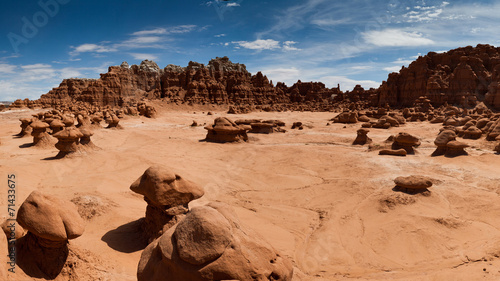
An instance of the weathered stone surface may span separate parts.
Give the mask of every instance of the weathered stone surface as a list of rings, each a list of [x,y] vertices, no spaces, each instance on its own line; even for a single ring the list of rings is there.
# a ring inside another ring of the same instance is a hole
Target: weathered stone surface
[[[499,73],[500,69],[500,48],[488,45],[478,45],[474,47],[470,46],[456,49],[443,53],[430,52],[425,56],[420,57],[407,67],[403,67],[399,73],[392,73],[376,92],[379,106],[384,104],[410,106],[412,102],[421,96],[426,96],[432,105],[439,106],[447,103],[474,107],[478,100],[485,99],[485,103],[495,108],[500,109]]]
[[[411,175],[412,176],[402,177],[397,177],[394,181],[396,185],[403,188],[412,189],[426,189],[432,186],[433,184],[431,179],[427,177],[423,176]]]
[[[170,229],[159,238],[150,244],[143,252],[139,262],[137,276],[139,281],[149,280],[154,281],[165,280],[166,275],[171,280],[207,281],[212,280],[238,280],[242,281],[265,280],[291,280],[293,273],[293,268],[291,262],[282,256],[262,238],[252,230],[242,224],[229,206],[218,203],[211,203],[207,206],[195,207],[186,215],[185,219]]]

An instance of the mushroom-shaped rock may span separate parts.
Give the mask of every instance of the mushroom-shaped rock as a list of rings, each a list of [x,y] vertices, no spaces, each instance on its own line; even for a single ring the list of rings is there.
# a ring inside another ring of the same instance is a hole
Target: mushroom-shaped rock
[[[156,165],[147,169],[142,176],[137,179],[130,187],[131,190],[144,196],[145,201],[148,203],[144,225],[144,230],[147,237],[152,240],[160,236],[164,231],[172,226],[187,212],[188,203],[203,196],[204,194],[203,188],[183,178],[169,169],[160,165]]]
[[[19,208],[17,217],[17,221],[28,233],[23,237],[17,241],[19,253],[18,254],[18,265],[27,273],[29,271],[42,272],[52,279],[58,275],[63,267],[68,255],[68,248],[67,244],[69,239],[74,239],[82,235],[84,231],[84,222],[78,213],[75,205],[70,202],[66,201],[34,191],[28,197]]]
[[[453,141],[448,142],[446,145],[446,151],[445,156],[449,157],[453,157],[463,155],[468,155],[468,154],[464,149],[470,146],[460,141],[453,140]]]
[[[438,135],[434,142],[434,143],[437,147],[435,151],[432,154],[432,156],[438,156],[443,155],[446,153],[447,149],[446,144],[451,141],[455,140],[457,136],[456,135],[454,131],[450,130],[442,130]]]
[[[357,136],[355,140],[354,140],[352,144],[355,145],[361,145],[370,144],[372,141],[372,139],[367,136],[367,133],[370,131],[367,129],[361,128],[357,130]]]
[[[52,131],[52,134],[54,134],[62,130],[65,126],[65,125],[62,121],[58,119],[55,119],[50,123],[50,127]]]
[[[62,118],[62,121],[66,127],[70,127],[75,125],[74,124],[75,120],[71,117],[67,116],[64,116],[63,120]]]
[[[397,187],[409,192],[421,191],[425,191],[426,190],[433,185],[433,183],[431,179],[425,176],[411,175],[412,176],[402,177],[397,177],[394,181]]]
[[[421,144],[418,138],[410,134],[404,132],[400,132],[399,134],[395,136],[394,141],[392,145],[392,149],[395,150],[402,149],[406,150],[407,154],[413,154],[415,153],[414,148],[415,147],[419,146]]]
[[[108,123],[108,127],[106,128],[123,128],[119,124],[120,119],[114,114],[110,116],[106,121]]]
[[[379,155],[383,155],[400,156],[405,156],[407,155],[407,151],[405,149],[401,148],[401,149],[394,150],[390,149],[384,149],[379,151]]]
[[[58,141],[55,146],[61,152],[55,157],[63,157],[68,154],[76,152],[79,150],[80,146],[79,139],[84,136],[79,129],[75,127],[67,127],[53,136],[58,139]]]
[[[20,128],[21,126],[21,132],[17,135],[20,137],[27,136],[25,135],[30,135],[33,129],[32,128],[30,125],[32,122],[33,121],[32,118],[22,118],[20,119],[19,119],[21,123]]]
[[[208,125],[204,128],[208,131],[206,137],[206,141],[219,142],[227,142],[246,141],[248,140],[247,131],[251,129],[251,127],[244,125],[238,125],[229,119],[225,117],[219,117],[214,120],[214,125]]]
[[[164,280],[166,275],[172,280],[206,281],[211,280],[238,280],[242,281],[265,280],[291,280],[293,273],[293,268],[291,262],[279,254],[275,249],[256,233],[241,223],[231,208],[220,203],[212,203],[206,206],[195,207],[186,215],[185,219],[170,229],[158,239],[149,245],[143,252],[139,261],[137,277],[139,281],[148,280]]]
[[[33,144],[36,145],[48,145],[52,143],[53,143],[53,141],[51,137],[46,131],[46,129],[50,127],[47,123],[38,120],[33,122],[29,125],[33,128],[32,134],[33,138]]]
[[[82,136],[80,139],[80,144],[85,146],[88,147],[92,148],[97,147],[92,143],[91,138],[91,136],[94,134],[90,128],[88,127],[80,127],[79,130],[82,134]]]
[[[96,127],[100,128],[101,126],[101,124],[100,124],[103,120],[102,116],[98,115],[93,115],[91,119],[92,121],[91,126],[92,124],[95,128]]]
[[[464,131],[464,135],[463,138],[466,139],[479,139],[482,135],[482,131],[475,126],[473,125],[469,127]]]
[[[83,127],[87,127],[91,125],[92,123],[90,117],[86,115],[79,114],[77,117],[77,123],[76,127],[80,128]]]

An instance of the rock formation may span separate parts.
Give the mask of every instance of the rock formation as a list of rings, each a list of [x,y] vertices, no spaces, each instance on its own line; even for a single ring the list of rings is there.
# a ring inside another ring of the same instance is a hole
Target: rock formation
[[[49,124],[53,135],[57,133],[62,130],[65,126],[65,124],[59,119],[55,119]]]
[[[50,125],[44,122],[38,120],[33,122],[29,125],[33,128],[31,135],[32,133],[33,139],[33,145],[38,146],[48,146],[53,144],[51,143],[54,143],[53,137],[45,130],[50,127]]]
[[[203,196],[204,192],[201,187],[183,178],[166,167],[156,165],[147,169],[142,176],[137,179],[130,187],[131,190],[144,196],[144,200],[148,203],[146,210],[146,214],[143,226],[146,237],[151,241],[157,238],[179,221],[188,211],[188,203]]]
[[[54,146],[60,151],[56,157],[57,158],[61,158],[69,154],[77,152],[81,148],[80,142],[80,138],[84,136],[79,129],[75,127],[66,127],[65,129],[53,135],[59,141]]]
[[[304,82],[300,81],[289,87],[279,81],[275,84],[259,71],[252,76],[243,64],[233,63],[226,57],[211,59],[207,65],[190,61],[186,67],[168,65],[162,70],[156,63],[146,60],[137,65],[110,66],[107,73],[101,74],[100,79],[66,79],[56,88],[43,95],[37,101],[17,100],[9,107],[43,107],[66,108],[74,110],[95,107],[103,108],[107,106],[130,108],[147,100],[162,99],[170,103],[203,104],[231,104],[231,113],[243,113],[254,110],[279,111],[288,109],[299,110],[328,111],[335,107],[342,110],[348,108],[353,111],[372,106],[405,106],[413,109],[405,112],[405,118],[409,121],[422,121],[433,116],[433,109],[448,104],[471,108],[483,103],[485,108],[478,108],[478,112],[484,112],[489,107],[500,111],[500,48],[488,45],[478,45],[459,48],[442,53],[430,52],[411,63],[408,67],[404,67],[397,73],[391,73],[378,89],[365,90],[359,84],[351,91],[341,92],[339,86],[330,89],[320,82]],[[154,116],[155,110],[146,109],[144,116]],[[352,122],[350,116],[347,121]]]
[[[293,273],[293,268],[291,262],[282,256],[270,245],[257,234],[242,224],[229,207],[220,203],[212,203],[207,206],[196,207],[191,210],[182,221],[173,227],[152,243],[143,251],[139,263],[137,276],[139,281],[149,281],[164,280],[166,275],[172,280],[206,281],[213,280],[238,280],[242,281],[263,280],[291,280]]]
[[[20,128],[21,126],[21,132],[16,136],[22,137],[24,136],[31,135],[31,133],[33,129],[30,125],[31,124],[33,120],[30,118],[23,118],[19,119],[21,123]]]
[[[361,145],[370,144],[372,141],[372,139],[367,136],[367,134],[369,131],[369,130],[362,128],[361,128],[357,130],[357,136],[355,140],[354,140],[352,144],[355,145]]]
[[[431,179],[427,177],[423,176],[411,175],[412,176],[402,177],[397,177],[394,181],[396,185],[396,190],[401,190],[409,193],[420,192],[425,191],[433,185],[433,183]]]
[[[425,56],[421,56],[407,67],[403,67],[399,73],[389,74],[388,79],[376,90],[377,104],[382,105],[387,103],[392,106],[398,105],[403,106],[411,106],[411,103],[421,96],[425,96],[434,107],[449,104],[456,104],[467,107],[474,107],[480,99],[494,108],[500,109],[500,93],[497,89],[500,81],[500,49],[489,45],[478,45],[474,47],[470,46],[456,49],[443,53],[430,52]]]
[[[410,134],[402,132],[399,133],[399,134],[394,137],[394,141],[392,145],[392,149],[395,150],[404,149],[407,153],[408,154],[415,154],[414,146],[415,148],[421,144],[418,138]]]
[[[206,141],[217,142],[222,142],[220,143],[228,142],[247,141],[248,139],[247,133],[252,127],[245,125],[239,125],[235,123],[229,119],[225,117],[219,117],[214,120],[214,125],[208,125],[204,128],[208,131],[206,137]]]
[[[464,155],[468,155],[468,154],[464,149],[470,146],[462,142],[454,140],[451,141],[449,141],[446,145],[446,149],[445,156],[450,157],[454,157]]]
[[[28,231],[26,235],[17,241],[17,250],[18,264],[24,272],[31,276],[42,278],[54,279],[59,274],[65,263],[68,255],[68,240],[77,238],[83,234],[84,230],[84,222],[78,213],[75,205],[52,196],[45,195],[37,191],[33,191],[19,208],[17,216],[17,221],[22,227]]]

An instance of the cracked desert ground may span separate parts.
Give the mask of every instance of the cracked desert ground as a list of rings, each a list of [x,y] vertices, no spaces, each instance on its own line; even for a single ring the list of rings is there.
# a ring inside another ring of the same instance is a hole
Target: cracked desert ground
[[[137,265],[144,245],[139,238],[137,220],[144,217],[146,204],[142,197],[130,191],[129,186],[152,164],[164,164],[184,177],[204,187],[206,193],[201,199],[191,202],[190,207],[205,204],[209,201],[220,201],[231,205],[242,222],[257,231],[294,264],[294,280],[500,280],[500,156],[493,153],[494,142],[479,140],[462,140],[472,146],[467,149],[469,155],[452,158],[429,156],[435,149],[433,142],[442,125],[425,122],[408,123],[398,128],[370,129],[368,136],[373,139],[375,148],[383,147],[387,138],[400,132],[407,132],[420,138],[422,143],[417,149],[417,154],[405,157],[379,156],[377,149],[351,145],[360,124],[327,124],[336,113],[286,112],[258,112],[229,116],[224,109],[211,109],[215,115],[206,115],[209,108],[178,107],[160,109],[157,119],[127,116],[119,122],[124,130],[106,129],[96,130],[92,140],[101,149],[78,156],[55,160],[47,160],[59,153],[55,147],[44,149],[21,146],[32,141],[32,137],[14,138],[20,130],[19,118],[31,116],[35,111],[21,110],[0,112],[0,144],[1,214],[5,216],[7,174],[15,172],[17,179],[17,208],[34,189],[68,200],[86,198],[94,202],[83,236],[69,242],[82,256],[80,280],[92,280],[95,275],[97,280],[136,280]],[[287,133],[249,134],[250,142],[222,144],[203,142],[207,131],[202,126],[189,127],[194,119],[198,124],[213,123],[213,118],[226,116],[232,119],[278,119],[286,122]],[[429,194],[411,195],[393,190],[395,177],[414,174],[428,176],[435,180]],[[301,120],[305,125],[304,130],[290,130],[292,123]]]

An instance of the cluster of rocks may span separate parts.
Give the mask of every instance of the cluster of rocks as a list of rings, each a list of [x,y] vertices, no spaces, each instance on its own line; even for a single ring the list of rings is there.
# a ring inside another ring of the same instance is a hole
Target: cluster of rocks
[[[375,110],[363,110],[345,111],[339,114],[331,120],[335,123],[341,123],[348,124],[362,122],[362,128],[373,128],[388,129],[392,127],[398,127],[401,125],[405,124],[406,120],[399,111],[390,111],[386,108],[379,108]]]
[[[133,191],[143,195],[148,204],[144,224],[145,233],[150,243],[143,252],[139,262],[137,276],[138,280],[164,280],[165,276],[173,280],[191,280],[195,281],[222,280],[292,280],[293,268],[291,262],[282,256],[262,238],[250,229],[244,226],[234,214],[234,210],[222,203],[212,203],[190,209],[188,203],[203,196],[204,192],[202,188],[174,173],[167,168],[160,166],[154,166],[147,169],[143,175],[135,182],[130,187]]]
[[[448,157],[454,157],[462,155],[469,155],[464,149],[470,146],[462,142],[456,140],[457,136],[455,132],[449,129],[443,128],[435,139],[434,144],[437,146],[436,150],[432,154],[432,156],[437,156],[444,155]]]
[[[208,131],[205,140],[211,142],[217,142],[221,143],[230,142],[247,141],[248,137],[247,132],[253,128],[249,125],[239,125],[236,123],[225,117],[219,117],[214,120],[214,124],[208,125],[204,127]]]
[[[251,128],[248,132],[248,133],[252,133],[269,134],[275,132],[285,132],[287,131],[283,128],[286,124],[282,121],[278,120],[272,120],[250,119],[239,119],[234,121],[235,124],[239,125],[243,125],[250,126]]]
[[[76,125],[74,115],[70,115],[64,114],[57,110],[50,111],[34,114],[32,118],[21,118],[21,132],[17,135],[20,137],[28,136],[30,133],[33,138],[33,145],[39,147],[45,147],[54,146],[60,151],[56,158],[64,157],[69,154],[84,150],[88,150],[97,148],[90,139],[93,134],[93,129],[100,127],[100,122],[95,121],[95,115],[92,122],[89,116],[82,112],[77,115]],[[106,120],[112,120],[111,116]],[[99,116],[99,120],[103,120]]]
[[[387,103],[392,106],[411,106],[414,101],[421,96],[426,96],[430,103],[436,107],[447,104],[459,104],[464,108],[476,106],[478,100],[484,100],[486,104],[496,109],[500,109],[500,92],[498,88],[500,77],[500,48],[488,45],[479,45],[475,47],[469,46],[452,50],[442,53],[429,52],[426,56],[421,56],[407,67],[403,67],[399,73],[389,74],[388,78],[374,93],[377,99],[377,104],[382,105]]]
[[[421,144],[420,139],[410,134],[404,132],[400,132],[397,136],[392,136],[387,140],[392,140],[391,149],[383,149],[379,151],[379,155],[405,156],[409,154],[415,154],[415,147],[417,147]]]
[[[290,109],[299,110],[325,111],[331,109],[332,97],[341,93],[338,88],[327,89],[324,84],[319,82],[303,82],[299,81],[289,88],[283,82],[276,85],[260,72],[254,75],[247,71],[245,64],[233,63],[226,57],[212,59],[207,65],[195,62],[189,62],[187,67],[168,65],[162,70],[154,61],[145,60],[139,65],[130,66],[125,62],[118,66],[110,66],[107,73],[101,74],[100,79],[65,79],[58,87],[43,95],[37,101],[23,100],[16,100],[11,108],[26,107],[50,107],[54,108],[97,107],[103,108],[107,106],[126,108],[138,101],[161,99],[168,102],[178,104],[182,103],[190,105],[197,104],[226,104],[233,105],[230,113],[244,113],[253,108],[260,110],[278,111]]]

